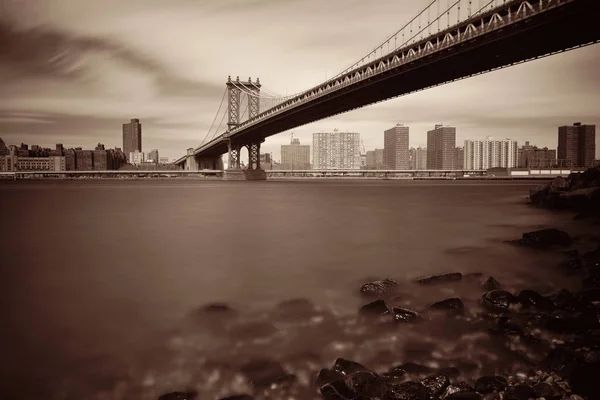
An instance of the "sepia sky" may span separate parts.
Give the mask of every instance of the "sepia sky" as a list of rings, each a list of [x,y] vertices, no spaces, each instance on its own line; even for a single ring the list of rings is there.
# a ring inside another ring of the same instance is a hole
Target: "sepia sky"
[[[0,136],[8,144],[30,143],[53,147],[55,143],[90,148],[101,142],[110,147],[122,146],[121,126],[131,118],[140,118],[143,125],[143,151],[159,148],[161,155],[174,159],[184,154],[186,148],[197,146],[207,133],[223,95],[227,75],[260,78],[264,87],[279,94],[294,93],[308,88],[348,67],[393,33],[424,6],[427,0],[40,0],[3,0],[0,15]],[[540,146],[557,147],[557,125],[578,122],[600,124],[600,44],[580,49],[402,97],[307,125],[292,131],[304,143],[311,144],[313,132],[337,129],[360,132],[367,150],[383,146],[383,130],[399,122],[409,125],[411,146],[426,145],[426,131],[439,122],[457,127],[457,142],[489,136],[529,141]],[[289,143],[291,131],[268,138],[261,149],[279,158],[280,144]]]

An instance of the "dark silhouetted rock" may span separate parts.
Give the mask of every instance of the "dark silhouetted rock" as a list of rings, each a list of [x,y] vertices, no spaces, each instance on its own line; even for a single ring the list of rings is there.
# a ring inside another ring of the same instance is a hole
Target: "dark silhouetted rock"
[[[448,377],[444,375],[432,375],[425,378],[421,381],[421,385],[426,388],[430,396],[438,396],[444,392],[448,386],[449,386],[450,382]]]
[[[492,393],[488,393],[483,396],[482,400],[502,400],[502,398],[498,392],[490,392]]]
[[[522,239],[518,241],[519,244],[538,249],[548,249],[554,247],[563,247],[570,246],[573,242],[573,241],[569,234],[558,229],[552,228],[525,233],[522,235]]]
[[[501,285],[500,284],[496,279],[492,277],[488,277],[487,279],[483,281],[481,285],[484,290],[489,291],[501,289]]]
[[[388,278],[385,279],[367,283],[361,286],[360,291],[363,295],[369,296],[380,297],[388,294],[394,290],[398,283],[395,280]]]
[[[194,391],[189,391],[191,392],[174,392],[166,394],[159,396],[158,400],[194,400],[196,399],[198,394]]]
[[[260,388],[267,387],[274,383],[283,385],[291,383],[295,380],[295,376],[286,372],[278,362],[267,360],[256,360],[244,365],[240,369],[241,371],[246,377],[255,387]]]
[[[384,300],[376,300],[361,307],[359,311],[360,314],[364,316],[379,316],[384,315],[389,313],[389,310]]]
[[[384,383],[384,378],[371,371],[359,371],[346,376],[344,379],[346,386],[354,393],[355,397],[362,398],[374,398],[382,396],[385,390]]]
[[[333,381],[342,379],[344,375],[343,376],[340,372],[334,371],[326,368],[322,368],[315,379],[314,386],[319,387],[324,385]]]
[[[229,396],[225,398],[221,398],[220,400],[253,400],[253,397],[249,395],[245,394],[239,394],[241,395],[237,395]]]
[[[529,400],[530,398],[534,398],[535,394],[531,386],[526,384],[519,384],[514,386],[509,387],[506,389],[504,399],[509,400]]]
[[[580,298],[586,301],[591,302],[596,302],[600,301],[600,288],[592,288],[588,289],[585,289],[580,292],[579,293]]]
[[[549,310],[553,309],[554,305],[551,299],[545,297],[539,293],[532,290],[521,290],[517,295],[518,300],[524,307],[529,308],[534,308],[540,310]]]
[[[504,391],[508,384],[505,378],[498,376],[485,376],[479,378],[475,383],[474,387],[477,392],[484,394],[490,393],[496,391]]]
[[[331,369],[332,371],[337,372],[343,375],[348,375],[356,372],[365,371],[371,371],[365,367],[361,364],[353,361],[342,358],[337,358],[333,365]]]
[[[462,301],[458,298],[450,298],[445,300],[437,302],[429,306],[429,310],[439,311],[443,311],[449,314],[464,314],[464,305]]]
[[[397,307],[393,307],[392,311],[394,315],[395,321],[399,322],[410,323],[419,322],[423,321],[423,317],[418,313],[414,311],[402,308]]]
[[[417,382],[405,382],[398,384],[392,385],[385,393],[384,399],[388,400],[429,400],[429,394],[427,390],[424,386]]]
[[[517,298],[509,292],[502,290],[494,290],[484,294],[482,297],[482,305],[487,309],[491,311],[507,311],[512,303],[517,303]]]
[[[547,400],[553,400],[558,399],[563,396],[550,384],[545,382],[539,382],[532,387],[535,396],[535,398],[539,398],[543,397]]]
[[[235,313],[235,310],[233,309],[228,305],[224,303],[211,303],[213,304],[208,304],[202,307],[201,310],[202,312],[210,314],[220,314],[229,313],[227,314]]]
[[[353,390],[347,386],[344,378],[339,380],[333,381],[324,385],[320,388],[320,392],[325,400],[353,400],[356,396]]]
[[[433,369],[424,365],[419,364],[411,362],[409,362],[393,368],[394,369],[400,369],[410,374],[425,374],[433,372]]]
[[[421,284],[436,284],[449,282],[453,282],[462,280],[462,273],[447,273],[445,274],[435,275],[418,279],[417,282]]]
[[[472,392],[457,392],[450,394],[449,395],[445,397],[445,399],[452,400],[481,400],[482,396],[478,393],[474,391],[470,391]]]
[[[448,386],[445,393],[446,395],[445,399],[466,400],[479,399],[482,397],[475,390],[475,389],[465,382],[460,382]]]

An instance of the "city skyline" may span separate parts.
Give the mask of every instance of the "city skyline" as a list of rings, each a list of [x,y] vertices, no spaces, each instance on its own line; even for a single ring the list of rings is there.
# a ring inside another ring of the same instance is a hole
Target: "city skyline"
[[[121,125],[134,116],[144,122],[144,136],[149,148],[158,148],[171,159],[184,155],[186,148],[197,146],[209,128],[219,103],[227,75],[260,77],[264,86],[284,95],[306,89],[343,69],[408,20],[425,2],[381,0],[369,3],[332,1],[328,2],[223,1],[218,4],[176,1],[166,4],[136,0],[125,3],[115,1],[56,0],[51,4],[28,7],[21,1],[9,2],[0,18],[0,41],[9,45],[0,57],[0,133],[6,142],[27,142],[50,146],[60,141],[68,147],[78,144],[88,148],[99,142],[119,147]],[[596,94],[600,86],[600,72],[595,67],[600,59],[600,47],[596,45],[453,83],[378,104],[294,129],[294,136],[307,143],[313,132],[338,130],[360,132],[366,148],[383,147],[382,131],[398,122],[411,126],[411,147],[425,146],[427,129],[438,123],[459,127],[456,142],[488,136],[510,137],[522,143],[526,139],[542,147],[556,147],[556,127],[578,121],[590,124],[600,124],[600,100]],[[288,142],[289,131],[266,139],[261,149],[279,158],[280,146]],[[298,22],[284,26],[276,23],[282,16]],[[239,51],[229,52],[229,43],[237,39]],[[216,37],[210,41],[192,41],[188,37]],[[279,29],[286,29],[285,41],[276,39]],[[166,14],[177,30],[162,23]],[[254,20],[252,29],[242,24],[247,20]],[[302,18],[311,14],[310,24]]]

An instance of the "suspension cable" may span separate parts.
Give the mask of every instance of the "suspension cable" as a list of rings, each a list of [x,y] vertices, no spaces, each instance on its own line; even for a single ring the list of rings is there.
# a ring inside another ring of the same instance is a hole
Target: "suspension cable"
[[[219,114],[225,98],[226,94],[227,96],[227,91],[225,88],[223,95],[218,109],[215,115],[211,125],[202,142],[201,141],[201,145],[205,143],[206,139],[210,133],[214,125]]]

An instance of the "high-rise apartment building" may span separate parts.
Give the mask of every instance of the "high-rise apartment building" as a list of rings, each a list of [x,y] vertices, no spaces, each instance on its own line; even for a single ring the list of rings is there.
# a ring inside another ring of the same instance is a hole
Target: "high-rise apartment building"
[[[148,157],[146,161],[156,163],[154,164],[158,164],[159,160],[159,154],[158,149],[154,149],[149,152]]]
[[[123,124],[123,150],[126,155],[136,151],[141,152],[142,150],[142,126],[138,119],[130,119],[132,120],[128,123]]]
[[[454,170],[456,145],[456,127],[447,127],[439,124],[432,130],[427,132],[427,169],[432,170]]]
[[[526,141],[525,144],[518,149],[518,161],[517,166],[521,168],[547,168],[563,166],[564,162],[559,162],[557,159],[557,151],[553,149],[548,149],[547,147],[539,148],[536,146],[530,145],[529,141]]]
[[[299,139],[292,139],[289,145],[281,145],[281,169],[292,170],[303,170],[310,169],[310,145],[301,145]]]
[[[456,147],[455,152],[455,162],[454,169],[459,170],[463,170],[464,168],[464,147]]]
[[[313,133],[313,167],[316,169],[360,169],[361,162],[360,143],[360,133],[340,132],[337,129],[332,132],[327,132]]]
[[[569,168],[586,168],[594,165],[595,153],[596,148],[595,139],[595,125],[582,125],[579,121],[571,126],[560,126],[558,132],[558,148],[557,155],[559,160],[566,160]]]
[[[409,170],[409,127],[399,124],[398,124],[394,127],[384,131],[384,163],[387,169],[398,170]]]
[[[517,141],[508,139],[504,140],[494,140],[488,138],[485,140],[465,140],[464,151],[464,159],[463,168],[467,170],[485,170],[498,167],[509,168],[517,167],[518,163],[518,145]]]
[[[384,149],[374,149],[376,150],[366,151],[366,169],[378,170],[385,169],[384,158]]]

